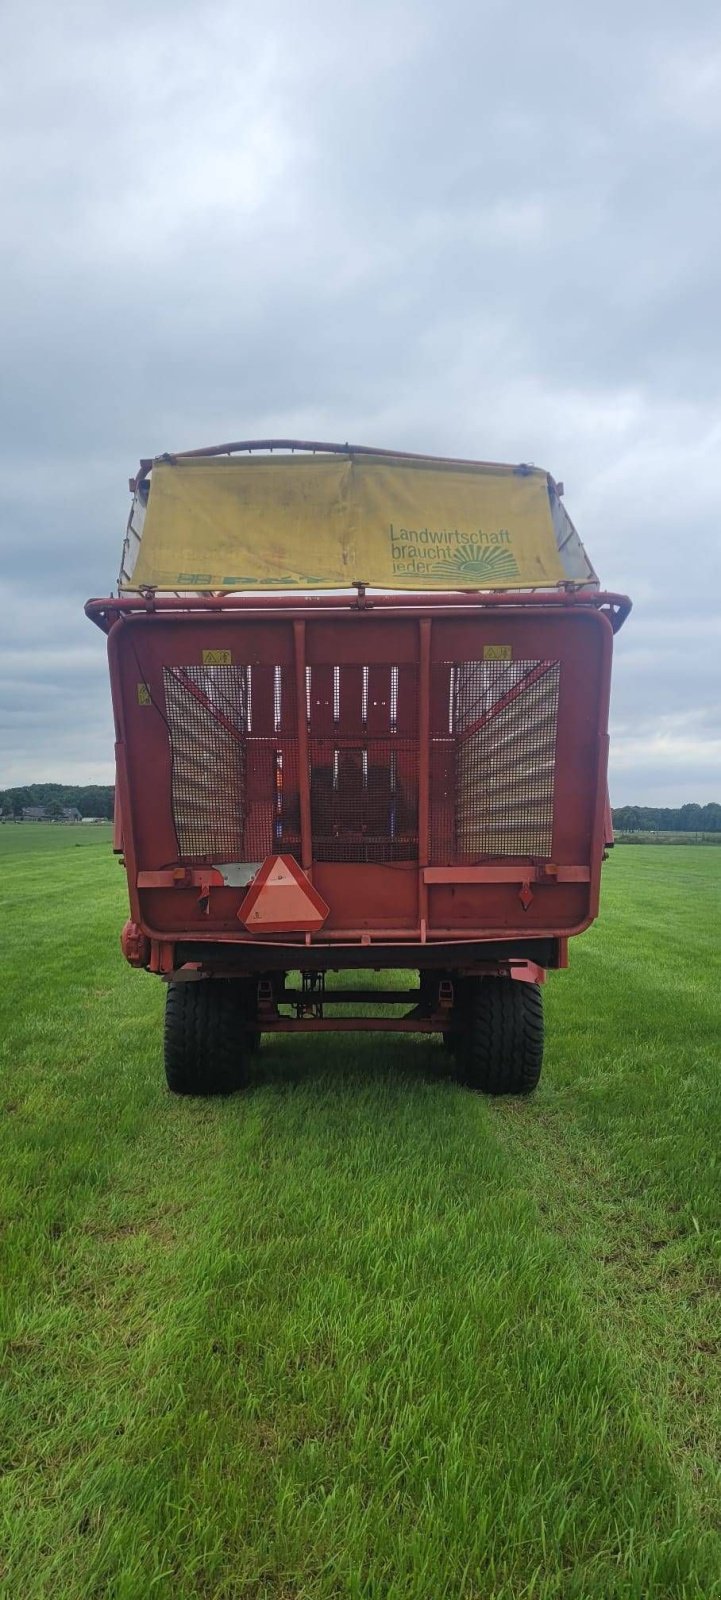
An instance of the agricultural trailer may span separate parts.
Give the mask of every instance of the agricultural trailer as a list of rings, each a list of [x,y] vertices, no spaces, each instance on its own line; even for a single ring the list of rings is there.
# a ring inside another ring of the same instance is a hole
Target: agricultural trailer
[[[165,1066],[169,1088],[187,1094],[226,1094],[243,1086],[250,1058],[264,1034],[365,1031],[440,1034],[466,1084],[489,1093],[528,1093],[539,1081],[543,1050],[542,986],[549,971],[567,967],[569,938],[586,930],[598,913],[602,860],[612,838],[607,793],[607,725],[613,637],[631,608],[627,597],[603,592],[561,500],[562,487],[540,469],[455,461],[352,447],[275,441],[246,442],[142,462],[136,478],[117,595],[87,602],[87,615],[106,632],[116,733],[115,845],[127,872],[130,914],[120,938],[126,960],[166,981]],[[363,974],[415,973],[416,985],[375,987]]]

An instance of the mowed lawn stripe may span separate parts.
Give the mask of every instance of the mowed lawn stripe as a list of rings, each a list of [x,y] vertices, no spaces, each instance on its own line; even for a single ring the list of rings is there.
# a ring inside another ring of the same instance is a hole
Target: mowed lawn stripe
[[[676,1464],[712,1526],[721,1509],[721,1189],[720,1126],[721,1006],[713,975],[721,897],[721,861],[694,849],[678,866],[674,849],[646,850],[623,850],[605,872],[605,916],[614,923],[610,942],[601,923],[575,948],[571,974],[548,990],[550,1035],[545,1092],[535,1103],[495,1102],[492,1112],[497,1133],[515,1163],[519,1185],[532,1191],[549,1224],[558,1229],[578,1267],[578,1286],[613,1336],[625,1341],[629,1366]],[[576,1027],[566,1025],[566,1007],[576,1012]]]
[[[8,1385],[3,1506],[7,1585],[22,1595],[262,1597],[560,1597],[721,1594],[721,1548],[689,1463],[670,1450],[661,1409],[628,1359],[628,1329],[604,1311],[591,1250],[560,1223],[569,1189],[569,1160],[546,1127],[565,1112],[580,1154],[568,1210],[582,1232],[586,1177],[593,1236],[600,1226],[593,1188],[599,1160],[594,1108],[576,1105],[562,1032],[584,1002],[569,974],[554,981],[550,1080],[536,1099],[524,1105],[481,1102],[452,1084],[440,1046],[418,1039],[276,1040],[261,1053],[250,1092],[225,1103],[173,1102],[162,1088],[159,1059],[160,985],[124,970],[116,951],[120,873],[83,852],[72,858],[73,890],[43,903],[41,880],[21,902],[47,946],[47,988],[35,1009],[29,963],[18,960],[12,1015],[23,1044],[7,1053],[5,1092],[17,1097],[4,1131],[25,1153],[7,1240]],[[51,964],[60,915],[70,919],[73,960]],[[73,973],[74,1004],[66,1009],[57,983]],[[50,869],[62,880],[69,855],[57,853]],[[620,1196],[637,1181],[620,1163]]]
[[[680,1583],[696,1543],[690,1506],[678,1508],[673,1480],[618,1358],[582,1310],[557,1239],[544,1235],[488,1133],[484,1111],[448,1090],[448,1108],[428,1138],[429,1110],[410,1084],[400,1096],[345,1083],[343,1125],[337,1121],[338,1082],[332,1077],[273,1105],[272,1155],[251,1101],[224,1108],[225,1139],[215,1119],[190,1120],[191,1107],[178,1106],[172,1155],[159,1121],[117,1170],[115,1193],[73,1241],[72,1260],[55,1275],[52,1298],[26,1332],[21,1356],[35,1345],[43,1366],[42,1409],[58,1421],[36,1440],[37,1408],[28,1413],[30,1502],[21,1523],[32,1539],[18,1575],[25,1593],[32,1582],[42,1508],[32,1509],[40,1482],[48,1502],[48,1548],[74,1513],[89,1556],[84,1582],[107,1592],[120,1568],[137,1589],[165,1571],[168,1594],[195,1575],[209,1594],[256,1581],[268,1567],[269,1594],[300,1574],[323,1594],[363,1570],[381,1592],[407,1593],[429,1564],[436,1592],[454,1594],[470,1561],[468,1594],[492,1580],[515,1594],[538,1564],[540,1593],[575,1592],[559,1584],[597,1582],[597,1593],[634,1592],[613,1584],[614,1561],[639,1544],[628,1578]],[[386,1128],[369,1152],[367,1118],[381,1115]],[[180,1210],[167,1203],[190,1175],[190,1197]],[[202,1190],[192,1181],[200,1163],[209,1177]]]
[[[504,1146],[516,1164],[516,1181],[524,1193],[533,1192],[546,1226],[559,1232],[585,1308],[607,1340],[621,1347],[641,1404],[654,1421],[670,1462],[709,1526],[717,1525],[721,1496],[721,1386],[719,1382],[721,1278],[714,1255],[704,1250],[677,1210],[638,1193],[603,1144],[578,1125],[561,1104],[528,1123],[521,1112],[505,1119],[501,1135]]]

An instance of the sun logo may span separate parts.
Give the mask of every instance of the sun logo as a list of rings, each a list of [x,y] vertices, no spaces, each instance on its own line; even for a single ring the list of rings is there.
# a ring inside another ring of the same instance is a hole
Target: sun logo
[[[434,563],[434,571],[439,575],[452,577],[474,579],[509,579],[518,576],[518,566],[513,553],[506,548],[494,547],[484,547],[473,541],[469,541],[463,544],[459,544],[452,556]]]

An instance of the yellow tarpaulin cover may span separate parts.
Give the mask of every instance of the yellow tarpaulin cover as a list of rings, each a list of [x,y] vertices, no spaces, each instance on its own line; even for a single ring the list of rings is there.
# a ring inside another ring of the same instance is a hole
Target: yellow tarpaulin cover
[[[358,582],[390,590],[490,589],[556,585],[566,577],[556,546],[545,471],[525,468],[465,466],[343,455],[160,460],[153,465],[149,499],[137,563],[126,588],[155,587],[164,591],[344,588]]]

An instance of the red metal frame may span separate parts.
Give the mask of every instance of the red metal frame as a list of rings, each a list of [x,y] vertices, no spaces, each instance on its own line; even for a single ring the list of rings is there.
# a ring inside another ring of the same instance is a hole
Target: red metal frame
[[[597,913],[601,865],[605,845],[607,724],[612,637],[631,607],[627,597],[579,590],[475,595],[211,596],[130,596],[89,601],[85,611],[107,633],[117,737],[117,839],[122,839],[132,917],[123,936],[127,959],[164,975],[237,974],[268,970],[406,966],[451,973],[501,974],[538,982],[548,965],[565,966],[567,938],[588,926]],[[179,857],[171,808],[171,754],[163,703],[164,671],[170,669],[196,702],[237,738],[237,729],[188,673],[208,647],[229,651],[234,661],[285,665],[295,682],[294,737],[297,741],[301,866],[331,910],[328,922],[318,933],[252,935],[238,923],[238,910],[249,884],[227,884],[216,862]],[[483,645],[512,644],[515,658],[539,663],[463,732],[468,740],[544,675],[550,662],[561,661],[556,753],[553,848],[551,856],[440,862],[431,858],[432,758],[446,679],[434,677],[446,661],[479,659]],[[366,863],[314,859],[308,743],[342,746],[345,734],[339,726],[330,734],[308,728],[305,668],[333,661],[350,671],[357,662],[395,662],[399,671],[413,668],[418,680],[416,745],[418,764],[417,855],[413,860]],[[400,1018],[268,1017],[268,1031],[372,1027],[427,1031],[450,1025],[444,1013],[433,1010]]]
[[[530,608],[569,610],[579,605],[594,608],[607,616],[614,634],[618,632],[631,611],[632,603],[626,595],[587,588],[560,588],[552,590],[475,592],[438,592],[419,594],[368,592],[363,585],[356,585],[358,593],[308,595],[300,594],[256,595],[233,593],[194,595],[157,594],[152,591],[115,597],[89,599],[85,606],[85,614],[106,633],[120,617],[135,614],[164,616],[191,613],[210,614],[240,612],[247,618],[281,612],[303,620],[320,611],[333,611],[343,616],[350,610],[393,612],[433,616],[439,608],[455,612],[460,610],[476,616],[480,607],[526,611]]]

